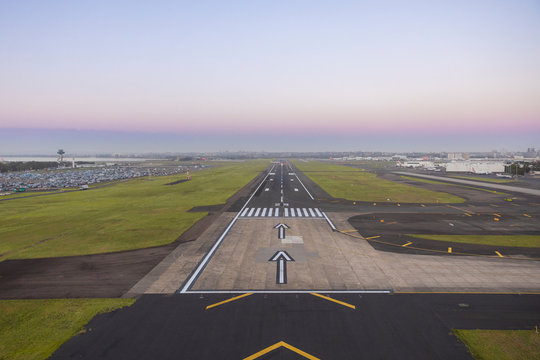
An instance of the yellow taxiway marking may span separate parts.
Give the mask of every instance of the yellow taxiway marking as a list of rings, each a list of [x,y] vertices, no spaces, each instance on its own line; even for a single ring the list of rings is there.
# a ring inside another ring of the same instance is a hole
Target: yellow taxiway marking
[[[400,246],[404,247],[408,246],[412,244],[412,242],[407,242],[407,243]]]
[[[495,213],[493,215],[498,217],[502,217],[500,216],[502,215]]]
[[[496,217],[492,220],[497,221],[501,220],[500,219]]]
[[[365,238],[364,239],[368,240],[378,238],[382,236],[374,236]]]
[[[465,213],[475,213],[472,211],[468,210],[457,207],[450,205],[445,205],[448,207],[461,211]]]
[[[398,208],[400,205],[398,202],[397,204]]]
[[[420,204],[421,207],[425,207],[425,205],[424,204]]]
[[[376,206],[376,203],[373,203],[373,206]]]
[[[229,302],[231,302],[239,299],[253,294],[254,293],[246,293],[223,301],[210,305],[207,306],[206,309],[207,310],[211,308],[213,308]]]
[[[476,254],[460,252],[452,252],[452,255],[460,255],[480,257],[491,258],[501,258],[496,255]],[[408,248],[422,251],[436,253],[448,253],[443,250],[425,248],[421,248],[412,246]],[[517,257],[507,256],[503,256],[504,259],[508,259],[524,261],[540,261],[534,258]],[[375,239],[371,240],[378,243],[397,247],[401,247],[411,245],[407,244],[402,245],[385,241]],[[348,233],[344,233],[343,235],[365,240],[362,236]]]
[[[504,257],[500,252],[496,251],[494,252],[500,257]]]
[[[465,213],[466,216],[472,217],[473,216],[469,213]]]
[[[380,222],[383,223],[384,223],[384,219],[381,219]]]
[[[346,303],[323,295],[316,293],[312,293],[310,294],[324,299],[330,301],[334,302],[339,304],[350,308],[355,309],[355,306],[351,304]]]
[[[353,232],[357,232],[359,231],[355,229],[353,230],[343,230],[340,232],[345,233]]]
[[[531,218],[531,215],[523,213],[525,214],[522,214],[526,217]]]
[[[452,253],[452,247],[448,247],[448,253]]]
[[[254,354],[243,359],[244,360],[251,360],[256,359],[272,351],[281,347],[284,347],[308,359],[313,360],[320,360],[320,359],[301,350],[293,346],[288,344],[283,341],[281,341],[264,349]]]

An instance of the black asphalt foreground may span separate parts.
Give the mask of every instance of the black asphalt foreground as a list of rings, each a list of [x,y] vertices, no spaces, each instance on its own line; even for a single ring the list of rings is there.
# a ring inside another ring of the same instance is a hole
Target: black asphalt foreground
[[[206,294],[144,295],[131,307],[95,317],[89,324],[86,332],[69,340],[53,355],[52,359],[338,359],[472,359],[466,348],[452,333],[453,328],[526,329],[540,323],[540,296],[532,295],[411,294],[322,294],[328,298],[308,294],[251,294],[224,303],[238,294]]]

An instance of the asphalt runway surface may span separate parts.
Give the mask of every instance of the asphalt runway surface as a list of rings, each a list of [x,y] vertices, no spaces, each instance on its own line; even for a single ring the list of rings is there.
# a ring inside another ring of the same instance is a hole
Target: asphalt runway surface
[[[207,307],[231,298],[231,295],[207,295],[182,294],[169,296],[161,295],[144,295],[130,308],[95,317],[88,325],[88,331],[71,339],[53,355],[51,359],[245,359],[275,344],[283,342],[311,356],[304,356],[282,345],[256,358],[265,359],[450,359],[472,359],[466,348],[452,333],[452,328],[531,329],[540,322],[540,295],[490,295],[440,294],[420,295],[398,294],[391,295],[359,294],[334,294],[330,299],[339,300],[342,304],[309,294],[255,294],[206,309]]]

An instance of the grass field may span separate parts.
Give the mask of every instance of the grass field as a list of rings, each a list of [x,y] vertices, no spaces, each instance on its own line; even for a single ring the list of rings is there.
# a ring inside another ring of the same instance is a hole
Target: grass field
[[[487,245],[500,246],[523,247],[540,247],[540,235],[434,235],[412,234],[407,234],[410,236],[425,239],[450,242],[472,244]]]
[[[193,206],[209,205],[224,203],[227,199],[251,180],[268,165],[268,160],[225,164],[194,173],[191,181],[169,186],[163,185],[181,179],[185,179],[185,175],[140,178],[97,189],[0,202],[0,260],[11,259],[63,256],[102,253],[155,246],[170,243],[207,213],[188,213]]]
[[[534,330],[454,330],[454,333],[465,343],[476,360],[525,360],[540,359],[540,335]]]
[[[343,164],[339,164],[326,162],[314,161],[309,161],[301,162],[297,160],[292,161],[301,171],[306,172],[362,172],[366,170],[354,167],[347,166]]]
[[[96,315],[100,313],[109,312],[122,307],[131,305],[134,301],[133,299],[57,299],[53,300],[0,300],[0,359],[15,360],[46,359],[62,344],[74,335],[83,330],[84,326]]]
[[[304,174],[315,182],[328,193],[334,197],[357,201],[370,201],[379,202],[386,201],[408,203],[460,203],[465,201],[464,199],[450,194],[423,189],[378,178],[375,174],[363,171],[349,172],[359,169],[351,167],[323,163],[315,161],[307,162],[302,162],[294,161],[295,165],[302,171],[311,171]],[[342,171],[336,171],[336,167]]]
[[[489,178],[470,176],[451,176],[449,177],[455,178],[471,180],[487,182],[494,183],[514,183],[517,181],[510,179],[499,179]]]
[[[472,189],[491,193],[501,195],[505,195],[510,196],[510,194],[505,193],[493,190],[492,190],[481,188],[465,185],[445,182],[414,177],[404,176],[399,176],[402,178],[409,180],[426,183],[435,184],[440,184],[448,186],[454,186]]]

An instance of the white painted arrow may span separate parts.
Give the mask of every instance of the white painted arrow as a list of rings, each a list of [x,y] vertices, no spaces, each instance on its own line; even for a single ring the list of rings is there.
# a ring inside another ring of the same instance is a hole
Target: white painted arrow
[[[287,282],[286,261],[295,261],[286,251],[280,250],[275,253],[268,261],[274,261],[277,263],[276,278],[276,284],[286,284]]]
[[[288,229],[291,228],[287,225],[283,223],[280,223],[273,227],[276,229],[278,229],[278,238],[281,239],[285,239],[285,229]]]

